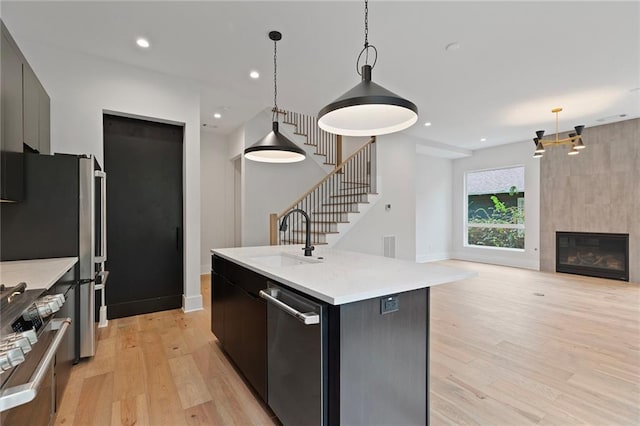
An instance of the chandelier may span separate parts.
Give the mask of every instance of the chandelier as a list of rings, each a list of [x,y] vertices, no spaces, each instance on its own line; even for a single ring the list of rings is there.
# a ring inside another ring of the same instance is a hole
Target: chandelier
[[[568,137],[564,138],[559,138],[558,125],[558,115],[562,110],[562,108],[554,108],[551,112],[556,114],[556,131],[554,139],[543,139],[545,131],[541,130],[536,131],[536,138],[533,139],[535,146],[536,146],[533,158],[538,158],[542,157],[546,147],[562,145],[571,145],[571,148],[567,155],[575,155],[579,154],[580,150],[585,148],[581,136],[585,126],[584,125],[574,126],[575,133],[569,133]]]

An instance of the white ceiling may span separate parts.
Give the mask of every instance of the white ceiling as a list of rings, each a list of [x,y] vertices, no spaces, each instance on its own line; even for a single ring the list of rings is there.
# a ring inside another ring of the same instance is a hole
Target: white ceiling
[[[561,105],[560,130],[567,130],[578,124],[593,125],[640,116],[640,90],[631,90],[640,87],[640,2],[477,2],[406,2],[373,0],[369,5],[369,41],[378,48],[379,58],[372,80],[418,104],[420,121],[406,132],[425,140],[471,149],[530,139],[538,129],[554,130],[552,108]],[[359,82],[354,63],[363,43],[363,2],[247,2],[243,1],[223,2],[114,2],[2,2],[1,16],[12,33],[19,39],[67,48],[198,81],[202,87],[202,122],[218,126],[219,133],[227,133],[273,103],[273,45],[266,35],[271,29],[283,32],[283,40],[278,43],[278,102],[281,107],[315,115],[319,109]],[[148,37],[152,47],[144,52],[134,44],[137,36]],[[251,80],[247,75],[252,68],[261,71],[261,79]],[[459,50],[445,51],[446,44],[459,42]],[[222,119],[213,119],[213,112],[222,112]],[[429,127],[422,126],[425,121],[434,123]]]

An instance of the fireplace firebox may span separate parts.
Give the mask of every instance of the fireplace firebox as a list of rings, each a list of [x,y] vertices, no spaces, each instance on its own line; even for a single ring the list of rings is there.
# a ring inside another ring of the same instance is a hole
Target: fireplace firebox
[[[565,232],[556,232],[556,271],[560,272],[629,281],[629,234]]]

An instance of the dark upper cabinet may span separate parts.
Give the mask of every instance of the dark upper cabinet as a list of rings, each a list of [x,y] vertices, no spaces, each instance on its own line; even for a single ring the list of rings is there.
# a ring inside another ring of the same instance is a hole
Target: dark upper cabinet
[[[44,88],[40,85],[41,89],[39,99],[39,118],[38,122],[39,128],[39,152],[42,154],[51,154],[50,145],[50,99]]]
[[[23,148],[23,120],[22,114],[23,108],[22,85],[22,58],[13,41],[2,24],[2,31],[0,53],[1,72],[0,78],[1,125],[0,142],[0,167],[1,171],[0,196],[3,201],[19,201],[23,199],[23,160],[22,156]]]
[[[49,154],[50,124],[50,119],[49,106],[50,102],[49,97],[33,71],[28,64],[23,63],[23,137],[23,142],[33,150],[43,154]]]
[[[1,32],[0,61],[1,65],[0,82],[1,124],[0,137],[0,198],[4,201],[21,201],[24,196],[24,183],[23,144],[27,144],[31,149],[43,154],[50,154],[50,101],[48,95],[24,57],[2,21],[0,21]]]

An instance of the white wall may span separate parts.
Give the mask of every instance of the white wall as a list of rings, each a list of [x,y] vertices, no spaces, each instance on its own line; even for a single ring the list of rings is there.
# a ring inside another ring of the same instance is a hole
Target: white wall
[[[242,159],[243,181],[243,191],[242,246],[248,246],[269,245],[269,214],[278,213],[285,209],[326,175],[325,171],[308,155],[305,160],[297,163],[284,164],[264,163]],[[271,113],[265,110],[244,125],[244,142],[242,149],[251,145],[271,131]],[[280,131],[295,142],[291,126],[280,123]],[[238,154],[238,135],[235,135],[230,142],[230,154]]]
[[[423,262],[447,259],[451,257],[453,213],[452,206],[453,198],[452,194],[453,184],[453,162],[449,159],[417,154],[416,159],[416,261]]]
[[[187,81],[96,57],[17,39],[19,45],[47,91],[51,99],[51,148],[53,152],[93,154],[103,165],[103,130],[102,121],[103,111],[111,111],[136,116],[185,124],[183,181],[184,209],[184,282],[183,309],[187,311],[202,309],[202,298],[200,292],[200,123],[200,104],[198,88]]]
[[[459,259],[539,270],[540,262],[539,254],[540,202],[540,162],[532,157],[533,153],[531,142],[518,142],[475,151],[471,157],[453,160],[453,257]],[[465,184],[465,172],[524,165],[525,169],[525,251],[519,251],[508,249],[464,246]]]
[[[383,255],[383,236],[396,235],[396,257],[414,261],[416,257],[416,234],[415,229],[416,207],[415,139],[403,134],[378,136],[376,143],[378,173],[381,180],[381,186],[379,190],[382,199],[341,239],[336,243],[335,248],[379,255]],[[392,205],[389,211],[384,207],[388,204]]]
[[[227,138],[207,131],[201,131],[201,152],[200,159],[201,181],[201,253],[200,261],[202,274],[210,274],[211,266],[211,257],[210,250],[216,248],[233,247],[234,243],[235,216],[234,211],[234,166],[232,160],[228,158],[228,149]]]

